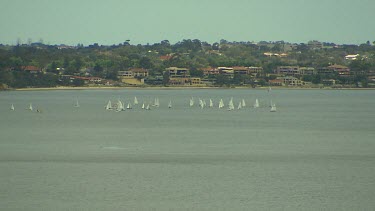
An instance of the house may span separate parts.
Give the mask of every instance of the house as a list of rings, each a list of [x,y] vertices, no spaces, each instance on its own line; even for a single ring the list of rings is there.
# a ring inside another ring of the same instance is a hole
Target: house
[[[272,79],[274,80],[269,80],[269,85],[274,86],[283,86],[284,82],[284,80],[280,79]]]
[[[77,79],[80,79],[84,81],[84,84],[101,84],[103,81],[103,79],[99,77],[90,77],[74,76],[69,76],[70,80],[70,82],[72,82]]]
[[[336,84],[336,80],[332,79],[323,79],[322,82],[322,84],[329,86],[335,85]]]
[[[22,70],[33,74],[40,73],[42,72],[42,69],[35,66],[22,66],[21,68]]]
[[[205,76],[210,75],[219,75],[220,73],[218,69],[216,68],[210,67],[206,67],[208,68],[203,68],[199,69],[204,72],[203,73]]]
[[[125,78],[136,78],[134,77],[142,78],[147,77],[149,75],[148,70],[141,68],[131,68],[131,69],[124,71],[118,71],[118,77]]]
[[[341,65],[335,65],[337,64],[329,66],[328,65],[327,69],[331,70],[337,73],[338,73],[338,75],[342,76],[346,76],[350,75],[350,69],[348,67]]]
[[[147,77],[149,74],[148,70],[147,70],[143,68],[131,68],[130,70],[132,73],[134,77],[143,78]]]
[[[199,85],[202,85],[201,78],[197,77],[191,77],[190,80],[190,84],[193,85],[197,85],[195,86]]]
[[[282,80],[283,82],[283,84],[291,86],[300,86],[304,85],[304,82],[292,76],[286,76],[284,77],[278,77],[275,79]]]
[[[228,76],[232,78],[233,78],[234,74],[234,69],[231,67],[218,67],[219,73],[222,75]]]
[[[130,68],[129,70],[123,71],[118,71],[118,78],[119,78],[121,82],[131,85],[140,85],[144,84],[144,78],[146,78],[149,74],[148,70],[147,69],[139,68]]]
[[[300,74],[303,75],[315,75],[317,74],[317,70],[315,68],[311,67],[300,67],[299,70],[300,70]]]
[[[122,79],[125,78],[134,78],[132,71],[128,70],[126,71],[118,71],[118,78]]]
[[[274,70],[274,74],[275,73],[279,75],[283,75],[292,76],[301,75],[299,66],[278,66],[276,70]]]
[[[163,55],[159,57],[160,60],[165,61],[169,60],[174,56],[170,54],[166,54],[168,55]]]
[[[241,66],[234,66],[236,67],[232,67],[234,75],[235,74],[244,75],[248,75],[249,72],[247,67]]]
[[[330,75],[334,74],[334,70],[332,69],[327,68],[329,67],[320,67],[322,68],[317,68],[317,74],[322,75]]]
[[[187,78],[177,77],[173,77],[175,78],[170,78],[169,80],[169,84],[172,85],[179,86],[183,86],[189,84],[190,84],[190,80]]]
[[[359,56],[359,54],[354,54],[356,55],[346,55],[345,58],[347,60],[352,60],[350,61],[356,60]]]
[[[189,70],[186,68],[170,67],[165,70],[169,73],[170,77],[171,78],[175,78],[177,77],[184,78],[189,76]]]
[[[263,72],[263,68],[261,67],[252,66],[248,67],[248,74],[251,75],[255,76],[259,73],[262,73]]]

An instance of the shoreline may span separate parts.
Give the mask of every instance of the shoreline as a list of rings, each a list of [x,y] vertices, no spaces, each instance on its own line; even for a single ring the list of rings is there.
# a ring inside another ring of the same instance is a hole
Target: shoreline
[[[43,91],[66,90],[118,90],[135,89],[139,90],[143,89],[160,90],[171,90],[176,89],[174,90],[189,89],[238,89],[261,90],[266,90],[270,87],[258,87],[254,88],[250,87],[184,87],[180,86],[160,87],[155,87],[151,86],[147,87],[117,87],[113,86],[99,87],[67,87],[64,86],[60,87],[55,87],[25,88],[21,88],[2,90],[5,91]],[[375,88],[339,88],[325,87],[321,88],[317,87],[271,87],[272,89],[277,90],[375,90]]]

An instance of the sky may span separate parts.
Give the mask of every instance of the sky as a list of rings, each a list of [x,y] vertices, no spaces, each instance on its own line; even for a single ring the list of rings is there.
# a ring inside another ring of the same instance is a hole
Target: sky
[[[97,43],[101,45],[109,45],[122,43],[127,40],[132,44],[151,44],[166,40],[175,43],[184,39],[197,39],[211,43],[218,42],[222,39],[230,41],[284,41],[294,43],[305,43],[311,40],[318,40],[324,42],[333,42],[339,44],[358,44],[375,41],[375,0],[225,0],[0,0],[0,44],[16,44],[18,39],[22,43],[42,41],[46,44],[59,44],[76,45],[80,43],[86,45]]]

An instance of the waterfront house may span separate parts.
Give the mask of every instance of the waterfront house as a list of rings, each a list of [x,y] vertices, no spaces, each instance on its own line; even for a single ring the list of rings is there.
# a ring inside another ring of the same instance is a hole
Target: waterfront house
[[[207,76],[210,75],[219,75],[220,73],[218,69],[217,68],[209,67],[205,67],[207,68],[202,68],[199,70],[203,71],[203,75]]]
[[[233,78],[234,74],[234,69],[231,67],[218,67],[219,72],[221,75],[230,76],[228,77]]]
[[[337,75],[344,76],[349,76],[350,74],[350,69],[348,67],[341,65],[335,65],[337,64],[329,66],[327,68],[337,73],[339,74]]]
[[[175,78],[177,77],[182,78],[189,77],[189,70],[186,68],[172,67],[168,67],[170,68],[166,68],[166,72],[167,70],[170,76],[170,78]]]
[[[126,84],[133,85],[139,85],[144,84],[144,78],[146,78],[149,74],[148,70],[147,69],[139,68],[131,68],[128,70],[122,71],[118,71],[118,77],[120,81]]]
[[[317,70],[315,68],[311,67],[300,67],[299,70],[301,75],[315,75],[317,74]]]
[[[294,76],[301,75],[299,66],[278,66],[274,72],[275,73],[279,75]]]
[[[295,77],[291,76],[287,76],[283,77],[278,77],[275,79],[282,80],[283,82],[283,84],[290,86],[300,86],[304,85],[304,82]]]
[[[268,81],[269,85],[274,86],[283,86],[284,84],[284,80],[280,79],[272,79],[274,80],[270,80]]]

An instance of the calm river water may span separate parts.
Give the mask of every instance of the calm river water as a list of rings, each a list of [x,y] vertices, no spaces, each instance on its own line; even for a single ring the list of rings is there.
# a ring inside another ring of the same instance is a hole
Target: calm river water
[[[274,90],[270,91],[246,89],[181,89],[177,90],[125,89],[121,90],[32,91],[18,91],[0,92],[0,210],[202,210],[375,210],[375,90]],[[103,108],[109,100],[116,102],[119,98],[127,104],[135,98],[141,103],[124,112],[107,111]],[[139,108],[142,103],[153,101],[157,96],[161,106],[147,111]],[[218,100],[223,99],[226,107],[232,96],[236,110],[217,109]],[[197,106],[199,98],[214,101],[214,108],[201,109]],[[245,108],[237,111],[237,104],[243,99],[247,102]],[[270,100],[276,104],[278,112],[269,112]],[[260,108],[253,108],[254,99],[259,99]],[[190,107],[188,101],[193,96],[196,105]],[[33,112],[26,110],[31,102],[34,108]],[[79,109],[73,106],[77,98],[80,104]],[[172,101],[172,109],[167,108],[168,100]],[[10,111],[11,103],[16,108]]]

